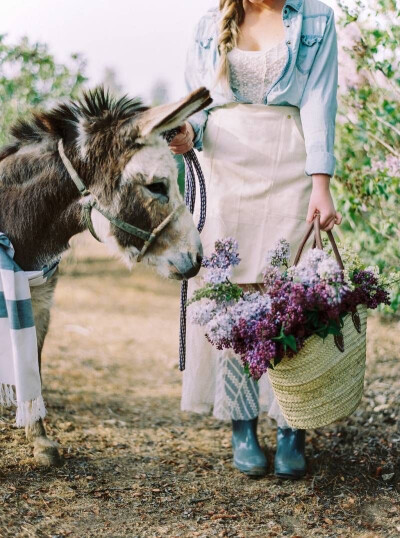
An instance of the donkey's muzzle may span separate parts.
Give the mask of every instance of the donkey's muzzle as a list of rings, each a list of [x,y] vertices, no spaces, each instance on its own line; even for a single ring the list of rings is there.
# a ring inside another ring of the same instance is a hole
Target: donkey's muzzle
[[[173,260],[174,261],[169,261],[170,265],[173,266],[172,277],[180,280],[185,279],[189,279],[197,275],[201,267],[202,257],[202,253],[198,252],[194,257],[192,253],[179,254],[178,258]]]
[[[197,275],[201,267],[202,257],[202,255],[198,254],[197,253],[195,262],[193,264],[192,268],[183,274],[184,278],[187,279],[191,278]],[[191,258],[193,256],[189,255],[190,259]]]

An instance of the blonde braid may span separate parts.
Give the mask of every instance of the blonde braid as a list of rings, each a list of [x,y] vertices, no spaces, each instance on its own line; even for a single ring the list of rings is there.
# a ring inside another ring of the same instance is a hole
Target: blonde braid
[[[227,55],[237,44],[239,33],[239,28],[244,19],[244,14],[243,0],[220,0],[220,5],[219,7],[221,14],[220,30],[218,42],[218,49],[220,56],[220,61],[217,74],[217,82],[221,82],[227,87],[229,84],[229,63]]]

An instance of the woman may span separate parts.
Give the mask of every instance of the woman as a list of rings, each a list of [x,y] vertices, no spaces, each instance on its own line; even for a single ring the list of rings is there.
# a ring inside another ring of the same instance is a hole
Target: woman
[[[323,230],[330,230],[342,220],[336,211],[328,186],[335,167],[334,146],[337,81],[337,44],[333,10],[318,0],[220,0],[219,8],[212,9],[199,21],[188,57],[186,79],[190,91],[202,85],[212,88],[213,103],[208,109],[193,116],[171,143],[173,153],[184,153],[193,146],[202,152],[202,164],[207,184],[208,213],[202,239],[206,255],[212,251],[216,239],[232,235],[238,240],[242,261],[232,278],[248,290],[261,281],[266,251],[282,236],[290,242],[294,254],[309,222],[319,213]],[[278,423],[275,475],[297,479],[305,474],[305,431],[291,429],[283,417],[266,376],[256,383],[245,376],[239,359],[226,351],[217,351],[206,341],[200,327],[189,324],[187,338],[188,359],[183,382],[182,409],[208,413],[213,406],[216,418],[232,420],[233,432],[232,438],[234,465],[248,475],[264,475],[268,471],[266,458],[258,443],[256,428],[259,411],[264,408]],[[197,277],[189,283],[189,295],[202,283]]]

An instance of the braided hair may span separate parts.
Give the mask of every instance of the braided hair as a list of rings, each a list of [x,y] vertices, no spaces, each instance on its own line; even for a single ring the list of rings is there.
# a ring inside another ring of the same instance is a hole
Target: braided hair
[[[220,0],[219,8],[221,13],[220,28],[218,43],[218,49],[220,56],[220,62],[217,74],[217,82],[221,82],[226,86],[228,86],[229,74],[229,64],[227,56],[230,51],[237,45],[239,34],[239,28],[244,19],[245,13],[243,5],[243,0]]]

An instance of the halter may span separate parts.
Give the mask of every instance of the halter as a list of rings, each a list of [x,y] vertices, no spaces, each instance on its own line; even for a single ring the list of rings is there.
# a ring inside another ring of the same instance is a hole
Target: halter
[[[82,197],[91,196],[90,200],[82,204],[84,211],[84,221],[91,234],[97,241],[102,242],[96,233],[93,224],[91,216],[92,209],[94,208],[106,218],[110,223],[127,233],[143,240],[144,244],[137,258],[138,263],[142,260],[144,255],[159,235],[185,206],[181,204],[166,217],[153,231],[149,232],[141,229],[135,226],[110,215],[106,210],[101,207],[98,201],[95,197],[87,188],[81,179],[70,161],[65,154],[62,140],[60,139],[58,143],[58,150],[62,161],[70,176],[80,193]]]

